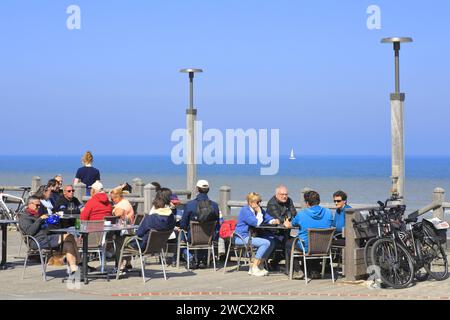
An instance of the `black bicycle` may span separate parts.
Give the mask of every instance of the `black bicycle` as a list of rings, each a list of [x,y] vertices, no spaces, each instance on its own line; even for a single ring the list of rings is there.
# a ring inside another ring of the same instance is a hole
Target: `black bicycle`
[[[448,263],[443,244],[446,240],[446,232],[439,233],[435,226],[432,223],[425,219],[417,223],[418,212],[417,211],[409,215],[407,219],[403,219],[403,215],[405,210],[405,206],[394,206],[388,209],[384,206],[380,212],[380,216],[384,217],[383,221],[389,223],[390,226],[382,237],[374,242],[370,251],[371,261],[374,265],[378,266],[380,270],[380,278],[386,284],[394,288],[404,288],[409,286],[415,277],[417,281],[424,281],[431,277],[436,280],[445,280],[448,276]]]

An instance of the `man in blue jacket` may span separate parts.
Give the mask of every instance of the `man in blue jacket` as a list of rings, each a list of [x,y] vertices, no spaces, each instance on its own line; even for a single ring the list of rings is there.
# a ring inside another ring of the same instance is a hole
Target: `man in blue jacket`
[[[338,234],[333,241],[333,244],[343,246],[345,245],[345,238],[342,237],[343,227],[345,227],[345,209],[352,207],[347,204],[347,194],[341,190],[337,190],[333,195],[333,200],[337,208],[333,219],[332,226],[336,228],[335,234]]]
[[[309,191],[304,194],[304,199],[306,203],[306,208],[298,212],[293,221],[292,222],[292,226],[299,227],[299,231],[298,236],[302,242],[306,252],[308,252],[308,229],[313,228],[322,228],[324,229],[332,227],[333,217],[332,212],[328,209],[320,206],[320,195],[314,191]],[[308,270],[310,270],[312,279],[318,277],[318,266],[319,268],[318,260],[308,260]],[[286,243],[285,251],[286,259],[286,273],[288,273],[289,267],[290,253],[294,239],[289,239]],[[298,263],[294,263],[294,271],[300,274],[300,266]],[[297,244],[297,249],[302,250],[301,244]]]
[[[199,180],[196,185],[198,193],[197,197],[193,200],[189,201],[185,206],[184,212],[180,222],[180,228],[188,232],[188,239],[183,239],[189,241],[190,241],[190,234],[189,230],[190,226],[190,221],[197,221],[204,222],[216,220],[219,224],[219,208],[217,203],[209,199],[207,195],[209,191],[209,185],[208,181],[204,180]],[[197,267],[201,268],[205,268],[206,266],[205,262],[206,258],[206,250],[199,250],[198,255],[198,260]],[[186,259],[193,259],[190,257],[186,257]]]

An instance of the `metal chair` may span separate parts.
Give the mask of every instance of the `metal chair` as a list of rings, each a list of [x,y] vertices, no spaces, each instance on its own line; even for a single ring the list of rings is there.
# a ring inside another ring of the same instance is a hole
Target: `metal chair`
[[[100,263],[101,267],[101,271],[103,274],[104,270],[106,261],[106,232],[101,231],[89,233],[88,240],[88,254],[93,253],[97,253]],[[104,220],[94,220],[90,221],[82,221],[86,230],[103,230],[104,224]],[[79,246],[79,252],[82,253],[83,251],[82,246]]]
[[[303,265],[304,267],[305,281],[308,285],[307,268],[306,261],[312,259],[322,259],[322,278],[324,277],[325,269],[325,263],[326,259],[330,259],[330,263],[332,279],[334,284],[334,278],[333,263],[331,251],[331,244],[335,228],[319,229],[310,228],[312,229],[308,229],[308,241],[309,251],[305,254],[305,249],[303,243],[300,238],[297,237],[293,242],[291,250],[290,263],[289,275],[289,279],[292,280],[293,276],[293,270],[294,258],[299,257],[303,257]],[[301,250],[297,250],[296,243],[300,243]]]
[[[245,257],[247,258],[246,263],[245,265],[249,265],[250,261],[253,256],[253,247],[251,243],[251,239],[246,243],[242,237],[234,231],[232,235],[229,239],[229,247],[228,245],[227,253],[224,265],[224,273],[226,272],[226,268],[228,261],[231,249],[232,248],[233,248],[235,256],[237,257],[237,271],[239,270],[243,251],[245,252]],[[241,240],[243,244],[236,244],[235,241],[236,238],[238,238]],[[239,256],[238,254],[239,251]]]
[[[143,220],[145,216],[144,214],[135,214],[135,219],[134,224],[136,225],[140,225]]]
[[[146,282],[145,273],[146,255],[158,255],[160,259],[162,267],[165,281],[167,280],[165,268],[166,266],[165,254],[165,250],[167,246],[167,242],[173,230],[161,231],[151,230],[149,234],[146,247],[143,252],[140,246],[140,242],[142,239],[136,236],[128,237],[124,242],[121,249],[119,259],[119,265],[125,256],[134,256],[139,255],[141,266],[141,271],[144,283]],[[120,267],[117,271],[116,279],[119,279],[120,275]],[[130,246],[134,241],[137,245],[137,249]]]
[[[43,281],[47,281],[46,277],[46,273],[47,263],[48,259],[53,253],[52,249],[45,249],[40,247],[39,243],[35,237],[25,234],[18,224],[18,230],[27,249],[24,264],[22,275],[22,280],[24,279],[25,269],[26,269],[28,260],[30,256],[38,256],[39,254],[40,259],[42,278],[43,276]]]
[[[342,260],[343,254],[345,247],[345,245],[337,244],[333,243],[336,241],[339,241],[340,239],[344,240],[344,244],[345,242],[345,238],[341,237],[345,234],[343,232],[341,233],[335,233],[333,236],[333,240],[331,246],[331,252],[335,261],[339,258]]]
[[[216,264],[215,259],[213,237],[214,237],[217,221],[213,221],[201,223],[197,221],[190,221],[190,225],[191,241],[187,241],[182,244],[181,239],[183,233],[186,239],[188,239],[186,231],[182,230],[181,231],[178,236],[177,255],[177,268],[179,268],[180,257],[181,249],[186,247],[187,251],[187,257],[191,256],[190,255],[189,250],[197,250],[208,249],[207,264],[209,268],[210,262],[210,256],[212,251],[213,264],[214,266],[214,271],[216,271]],[[187,268],[190,269],[189,257],[187,260]]]

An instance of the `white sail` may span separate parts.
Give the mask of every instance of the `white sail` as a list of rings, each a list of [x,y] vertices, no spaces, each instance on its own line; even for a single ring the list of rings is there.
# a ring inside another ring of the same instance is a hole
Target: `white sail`
[[[289,159],[293,160],[296,159],[294,155],[294,151],[292,147]]]

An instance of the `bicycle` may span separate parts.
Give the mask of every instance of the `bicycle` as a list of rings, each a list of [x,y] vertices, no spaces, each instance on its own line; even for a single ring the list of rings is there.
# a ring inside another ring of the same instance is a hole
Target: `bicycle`
[[[0,218],[7,220],[18,220],[18,213],[23,212],[26,206],[26,202],[29,196],[31,188],[27,187],[22,187],[22,195],[21,197],[5,193],[3,193],[4,189],[0,189]],[[10,208],[7,204],[17,204],[17,208],[15,210]]]
[[[384,284],[394,288],[406,288],[412,283],[415,273],[415,267],[412,256],[408,250],[399,239],[399,235],[397,231],[398,226],[401,221],[406,208],[404,205],[397,205],[390,207],[387,206],[388,202],[396,199],[392,198],[385,201],[385,203],[378,201],[379,209],[374,210],[374,215],[377,216],[377,224],[379,227],[379,232],[376,240],[372,240],[372,245],[370,250],[369,245],[365,248],[365,252],[370,251],[370,263],[379,268],[379,276]],[[366,259],[369,259],[367,254]]]
[[[404,220],[403,215],[406,206],[394,206],[387,211],[384,207],[382,210],[388,219],[390,233],[389,231],[386,235],[374,242],[371,251],[371,258],[374,264],[380,268],[380,277],[383,282],[394,288],[404,288],[410,285],[414,277],[418,281],[424,281],[431,277],[436,280],[445,280],[448,276],[448,263],[445,251],[442,245],[446,240],[446,234],[439,235],[432,222],[425,219],[421,222],[417,222],[418,211],[412,213]],[[449,228],[447,222],[440,222],[446,224],[443,229]]]

